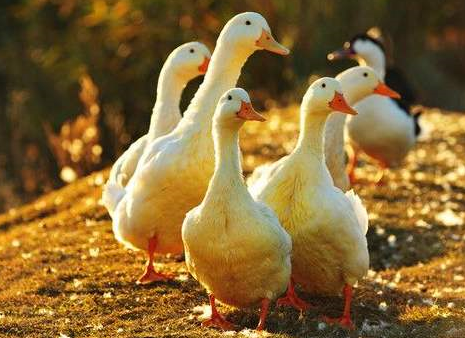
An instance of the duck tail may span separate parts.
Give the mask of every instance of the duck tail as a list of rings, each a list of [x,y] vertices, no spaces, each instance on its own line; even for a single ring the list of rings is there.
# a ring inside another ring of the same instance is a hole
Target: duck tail
[[[423,112],[424,111],[421,110],[414,112],[412,116],[414,121],[415,132],[415,136],[417,136],[418,137],[421,133],[421,126],[419,122],[419,120]]]
[[[359,224],[364,234],[366,234],[368,229],[368,216],[367,211],[358,195],[352,190],[349,191],[345,193],[346,196],[349,200],[356,215]]]
[[[260,180],[260,179],[266,171],[266,170],[269,165],[270,164],[264,164],[255,168],[255,169],[252,173],[247,179],[246,182],[249,187],[250,187],[255,183]]]
[[[106,208],[111,216],[112,216],[118,204],[125,194],[125,188],[121,185],[113,181],[108,181],[104,187],[102,193],[102,197],[101,199],[103,204]]]

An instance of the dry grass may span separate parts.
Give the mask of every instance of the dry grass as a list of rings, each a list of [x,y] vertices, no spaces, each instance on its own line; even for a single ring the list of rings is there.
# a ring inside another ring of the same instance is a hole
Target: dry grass
[[[207,300],[205,292],[186,272],[183,263],[171,258],[160,258],[165,264],[164,269],[176,271],[179,277],[176,281],[138,287],[134,282],[144,263],[142,254],[124,250],[113,238],[110,219],[98,202],[107,172],[99,172],[41,198],[35,202],[0,216],[0,268],[2,279],[0,289],[0,337],[212,337],[235,336],[233,332],[223,333],[213,329],[202,329],[197,318]],[[465,205],[465,117],[458,114],[441,115],[439,111],[429,111],[424,120],[431,131],[409,157],[406,168],[389,173],[389,184],[384,187],[374,187],[368,183],[375,168],[364,162],[357,173],[367,178],[355,187],[370,211],[371,226],[368,235],[370,246],[372,271],[357,289],[353,308],[357,331],[350,333],[324,325],[317,320],[321,314],[338,315],[342,309],[341,299],[306,297],[318,307],[301,316],[291,309],[273,309],[267,323],[268,335],[275,337],[465,337],[465,228],[463,224]],[[274,160],[292,148],[297,129],[295,108],[282,111],[271,111],[268,124],[251,124],[244,132],[245,168],[248,172],[256,165],[266,160]],[[254,328],[258,318],[257,310],[244,311],[222,307],[222,311],[241,328]],[[255,336],[254,331],[242,330],[237,336]]]

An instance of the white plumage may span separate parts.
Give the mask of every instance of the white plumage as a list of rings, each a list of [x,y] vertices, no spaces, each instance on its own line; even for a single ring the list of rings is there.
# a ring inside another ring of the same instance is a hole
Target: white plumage
[[[400,104],[390,98],[376,95],[371,95],[360,101],[354,106],[359,114],[348,121],[347,127],[349,140],[356,153],[362,151],[380,163],[382,168],[399,166],[408,153],[416,143],[418,116],[411,115],[407,107],[411,102],[412,98],[405,98],[404,104]],[[385,81],[386,71],[386,57],[380,42],[367,35],[362,34],[346,45],[344,50],[333,53],[332,55],[342,55],[356,58],[360,65],[372,67],[382,81]]]
[[[328,78],[322,78],[313,83],[305,95],[301,107],[301,128],[298,143],[293,152],[271,166],[267,173],[252,185],[250,190],[257,199],[267,203],[277,214],[281,223],[291,236],[293,241],[292,266],[292,275],[295,281],[310,293],[338,295],[345,285],[352,285],[364,276],[368,270],[369,258],[365,234],[366,230],[366,210],[353,192],[345,194],[338,188],[333,186],[333,181],[325,164],[323,143],[325,122],[332,110],[329,104],[335,100],[335,92],[342,92],[338,80]],[[350,318],[345,317],[343,324],[351,325]]]
[[[202,201],[214,168],[213,142],[211,135],[211,121],[217,102],[224,92],[234,86],[241,72],[241,68],[247,59],[253,52],[265,48],[283,54],[288,53],[287,49],[278,44],[272,37],[266,20],[260,14],[247,12],[236,16],[227,23],[220,35],[205,78],[178,126],[170,133],[149,144],[139,162],[135,172],[125,189],[125,194],[118,204],[113,216],[113,230],[117,239],[127,246],[146,251],[150,240],[155,241],[153,251],[160,253],[181,253],[183,249],[181,237],[181,225],[186,213]]]
[[[182,45],[173,50],[165,62],[161,70],[158,81],[157,90],[157,99],[152,112],[150,127],[148,133],[137,140],[120,156],[113,166],[110,172],[109,179],[103,190],[102,197],[102,201],[111,215],[124,194],[124,187],[132,176],[136,168],[137,164],[147,145],[159,137],[171,132],[177,125],[181,119],[179,104],[182,92],[189,81],[198,76],[205,73],[208,62],[211,56],[210,52],[204,44],[197,42],[190,42]]]
[[[345,128],[347,115],[335,112],[330,115],[326,124],[325,135],[325,157],[327,166],[334,181],[334,185],[344,191],[350,190],[350,182],[346,167],[346,161],[344,148],[345,144]],[[350,105],[354,105],[363,100],[370,95],[373,97],[382,97],[378,95],[373,95],[379,87],[381,80],[374,70],[370,67],[366,66],[359,66],[350,68],[339,74],[336,78],[340,83],[347,101]],[[349,118],[351,119],[356,118],[358,115]],[[371,128],[378,128],[374,124]]]
[[[267,301],[274,300],[285,291],[290,278],[291,266],[290,260],[291,248],[291,238],[281,226],[277,217],[272,210],[263,203],[255,201],[249,193],[242,176],[238,138],[238,131],[244,121],[235,114],[240,108],[242,102],[250,103],[247,93],[241,89],[232,89],[226,93],[220,101],[215,116],[215,123],[213,128],[216,162],[215,171],[210,183],[205,197],[200,205],[188,212],[183,224],[182,230],[187,266],[192,275],[217,299],[226,304],[238,307],[255,306],[263,300]]]
[[[403,111],[399,107],[393,100],[385,97],[372,95],[357,103],[354,107],[360,112],[358,117],[353,118],[348,121],[348,133],[351,144],[355,148],[361,150],[381,163],[385,166],[394,167],[401,165],[404,158],[416,143],[415,124],[413,116],[408,115]]]
[[[344,146],[345,146],[345,127],[347,115],[334,112],[329,115],[325,130],[325,156],[326,164],[334,181],[334,185],[344,191],[350,190],[350,183],[346,168],[346,162]],[[371,67],[365,67],[360,66],[353,67],[339,74],[336,78],[340,83],[344,94],[348,103],[352,105],[374,92],[380,82],[379,78]],[[259,180],[262,175],[270,175],[271,163],[257,167],[247,181],[249,186],[254,185],[256,181],[261,181],[263,185],[268,179]]]

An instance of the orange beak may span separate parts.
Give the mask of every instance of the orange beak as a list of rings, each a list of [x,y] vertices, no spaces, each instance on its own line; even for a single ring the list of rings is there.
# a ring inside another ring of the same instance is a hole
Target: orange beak
[[[282,55],[288,55],[290,50],[283,46],[274,39],[270,32],[267,31],[263,29],[261,35],[255,44],[259,47],[269,51],[275,53]]]
[[[380,81],[373,91],[375,93],[384,96],[390,97],[396,99],[400,99],[401,97],[401,95],[400,94],[389,87],[384,83]]]
[[[258,121],[262,122],[266,120],[266,118],[254,110],[253,105],[249,102],[247,102],[241,101],[241,105],[240,109],[237,113],[237,116],[242,119],[247,120],[251,120]]]
[[[329,103],[329,107],[336,111],[337,111],[351,115],[357,115],[357,111],[350,107],[346,101],[341,93],[337,92],[335,92],[333,99]]]
[[[202,72],[200,73],[205,74],[207,71],[210,60],[210,58],[206,57],[204,57],[204,61],[203,62],[198,68],[199,72]]]

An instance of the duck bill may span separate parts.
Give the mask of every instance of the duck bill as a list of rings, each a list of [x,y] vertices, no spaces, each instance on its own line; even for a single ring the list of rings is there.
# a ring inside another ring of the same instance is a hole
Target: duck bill
[[[288,55],[290,51],[285,47],[276,41],[271,34],[271,33],[263,29],[261,35],[257,41],[256,39],[256,46],[258,47],[269,51],[275,53],[282,55]]]
[[[340,49],[328,54],[327,57],[328,60],[331,61],[337,60],[350,58],[354,58],[356,55],[352,48],[342,48],[344,49]]]
[[[198,69],[201,74],[205,74],[206,73],[210,62],[210,58],[206,57],[204,57],[204,61],[203,62],[198,68]]]
[[[389,87],[384,83],[380,81],[373,91],[375,94],[379,94],[380,95],[385,96],[396,99],[400,99],[401,97],[401,95],[400,94]]]
[[[241,101],[241,105],[240,109],[237,113],[237,116],[242,119],[247,120],[259,121],[262,122],[266,120],[266,118],[257,112],[255,110],[250,102]]]
[[[335,92],[334,97],[329,103],[329,107],[334,110],[343,113],[351,115],[357,115],[357,111],[353,109],[353,108],[349,106],[344,97],[341,93],[337,92]]]

